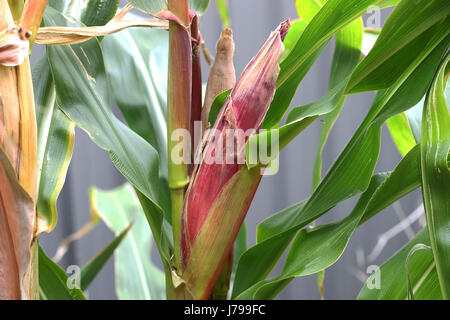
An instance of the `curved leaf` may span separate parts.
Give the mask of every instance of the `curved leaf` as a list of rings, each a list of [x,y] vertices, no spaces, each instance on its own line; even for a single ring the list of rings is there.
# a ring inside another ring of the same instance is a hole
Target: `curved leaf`
[[[420,156],[422,176],[422,190],[429,234],[439,280],[441,285],[442,295],[445,300],[450,298],[450,185],[450,171],[448,161],[450,146],[450,116],[444,93],[447,81],[446,68],[450,60],[450,55],[447,53],[426,96],[423,112],[422,125],[421,149]]]
[[[57,214],[56,201],[63,186],[72,154],[74,142],[74,123],[60,110],[55,105],[55,89],[46,54],[44,57],[36,62],[33,67],[33,79],[35,96],[36,114],[38,130],[38,171],[40,174],[38,177],[38,192],[37,203],[38,225],[38,233],[45,232],[49,232],[55,227],[57,220]]]
[[[358,295],[358,299],[363,300],[404,300],[408,298],[408,290],[407,267],[409,270],[409,276],[411,284],[414,289],[414,297],[417,299],[424,299],[428,300],[435,299],[442,299],[434,261],[432,255],[426,252],[419,252],[412,257],[406,266],[406,261],[408,256],[415,245],[420,244],[430,245],[428,232],[425,228],[413,239],[383,264],[377,272],[379,272],[381,281],[379,289],[370,286],[371,279],[370,277]]]

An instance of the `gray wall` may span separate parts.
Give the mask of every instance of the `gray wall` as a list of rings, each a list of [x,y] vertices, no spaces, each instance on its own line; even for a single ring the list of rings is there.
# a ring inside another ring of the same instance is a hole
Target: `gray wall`
[[[59,214],[57,226],[54,231],[41,237],[41,243],[48,254],[53,255],[59,243],[63,238],[77,230],[89,220],[89,210],[88,187],[93,186],[108,189],[120,185],[125,181],[111,163],[107,154],[94,145],[83,131],[76,129],[75,149],[65,185],[58,201]],[[279,171],[275,176],[263,178],[247,217],[246,221],[249,235],[249,245],[255,244],[255,226],[266,217],[309,196],[311,188],[311,173],[320,130],[320,122],[316,121],[286,148],[281,154]],[[408,238],[404,232],[390,241],[379,257],[373,262],[364,261],[361,257],[366,257],[374,247],[379,235],[398,223],[399,219],[392,205],[356,231],[345,253],[335,265],[327,269],[325,277],[325,299],[354,299],[362,286],[361,278],[369,264],[380,264],[406,242]],[[270,32],[283,20],[289,17],[293,19],[297,17],[293,0],[230,0],[230,10],[236,48],[235,64],[238,75],[264,42]],[[330,136],[324,152],[324,173],[330,167],[346,144],[369,109],[374,94],[370,93],[350,96]],[[324,51],[302,83],[291,106],[296,106],[315,101],[326,93],[333,48],[333,42]],[[61,262],[62,267],[75,264],[82,266],[111,240],[114,235],[101,223],[88,236],[72,244],[67,254]],[[112,258],[89,289],[89,299],[115,299],[114,284],[114,268]],[[319,299],[317,288],[315,275],[294,280],[279,297],[283,299]],[[210,7],[201,24],[202,34],[209,49],[213,52],[222,27],[213,2]],[[382,147],[376,172],[391,170],[400,159],[399,155],[385,127],[382,136]],[[351,199],[340,204],[323,217],[319,219],[319,223],[334,221],[349,214],[356,199]],[[400,202],[401,207],[407,214],[416,208],[421,199],[420,193],[415,192]],[[37,49],[33,54],[33,59],[37,57],[42,49]],[[204,79],[206,79],[208,67],[204,65]],[[390,11],[383,11],[384,20]],[[282,266],[278,266],[273,275],[279,272]],[[417,231],[419,227],[417,223],[412,230]]]

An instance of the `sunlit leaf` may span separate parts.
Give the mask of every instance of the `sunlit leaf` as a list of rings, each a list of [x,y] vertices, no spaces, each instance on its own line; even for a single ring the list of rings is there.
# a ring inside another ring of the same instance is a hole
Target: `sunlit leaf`
[[[413,135],[409,125],[408,119],[405,113],[401,113],[394,116],[388,119],[386,123],[388,127],[392,138],[399,152],[403,157],[406,153],[410,151],[412,147],[414,147],[416,143]]]

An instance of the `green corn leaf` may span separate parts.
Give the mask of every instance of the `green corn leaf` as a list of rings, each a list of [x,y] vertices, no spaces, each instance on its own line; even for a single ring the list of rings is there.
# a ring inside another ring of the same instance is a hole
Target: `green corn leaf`
[[[221,18],[223,27],[225,28],[230,27],[230,20],[229,13],[228,0],[216,0],[217,10]]]
[[[296,20],[291,22],[291,25],[289,30],[283,42],[284,46],[285,46],[285,50],[281,59],[280,58],[280,62],[284,60],[290,53],[295,46],[296,42],[298,41],[300,37],[307,25],[307,22],[302,20]]]
[[[321,131],[318,153],[316,159],[313,177],[315,187],[320,180],[321,162],[321,154],[328,135],[345,101],[344,91],[353,70],[359,60],[362,40],[363,26],[361,19],[357,19],[341,30],[337,34],[336,49],[333,61],[330,79],[330,88],[328,92],[324,97],[317,101],[304,106],[297,107],[292,110],[287,119],[287,124],[251,137],[247,145],[247,159],[251,158],[250,154],[251,146],[260,142],[268,145],[268,149],[271,149],[272,134],[276,133],[279,138],[277,141],[279,145],[278,151],[280,151],[320,115],[325,115],[323,120],[324,122]],[[249,168],[256,166],[259,161],[255,161],[247,164]]]
[[[55,227],[57,220],[57,214],[56,201],[63,186],[72,154],[74,141],[74,123],[66,117],[64,113],[55,106],[55,89],[48,63],[47,57],[45,54],[44,57],[37,61],[33,66],[32,70],[35,99],[36,114],[38,130],[38,172],[40,172],[38,179],[38,195],[37,200],[38,226],[39,232],[49,232]]]
[[[135,7],[152,14],[155,14],[163,10],[167,10],[167,0],[154,0],[150,1],[146,0],[128,0],[129,3]],[[189,8],[194,11],[199,15],[203,15],[208,7],[209,3],[209,0],[189,0]]]
[[[422,121],[423,107],[425,100],[425,96],[421,101],[412,108],[404,112],[408,119],[409,124],[416,143],[420,143],[421,137],[421,129]],[[450,100],[450,84],[448,80],[445,89],[445,94],[447,105]]]
[[[143,0],[128,0],[129,4],[133,6],[149,13],[155,14],[163,10],[167,10],[167,0],[155,0],[151,1]]]
[[[405,113],[401,113],[389,118],[386,122],[388,128],[392,138],[400,154],[403,156],[408,152],[415,146],[416,142],[410,127],[408,119]]]
[[[390,7],[395,6],[399,5],[397,4],[402,0],[386,0],[381,3],[378,5],[382,8]]]
[[[123,30],[116,34],[106,37],[102,42],[102,47],[108,79],[113,96],[129,127],[147,141],[158,151],[159,159],[159,173],[160,181],[159,196],[161,200],[161,205],[165,212],[170,212],[170,203],[167,179],[168,172],[167,163],[167,136],[166,113],[167,85],[167,77],[168,33],[163,30],[137,29]]]
[[[116,237],[103,249],[82,268],[80,276],[80,284],[81,290],[85,291],[89,286],[113,254],[116,249],[122,242],[131,228],[132,224],[123,231]]]
[[[65,15],[70,16],[80,21],[87,26],[102,26],[109,22],[115,15],[121,0],[91,0],[86,2],[85,0],[49,0],[47,5],[57,10]]]
[[[149,218],[159,220],[164,218],[163,207],[163,202],[160,198],[159,175],[159,159],[157,151],[146,141],[115,117],[109,104],[110,99],[102,53],[99,43],[95,38],[78,45],[64,46],[50,46],[46,48],[53,76],[56,86],[56,102],[63,112],[82,129],[88,132],[93,141],[100,147],[108,152],[112,161],[123,175],[152,203],[152,210]],[[69,21],[63,16],[51,8],[47,8],[44,18],[47,25],[52,26],[70,25]],[[154,234],[161,234],[161,230],[155,230]],[[162,255],[167,258],[168,254],[165,250]],[[156,238],[159,249],[160,239]],[[150,223],[151,226],[158,225]]]
[[[381,126],[386,119],[411,107],[419,101],[427,89],[429,84],[425,79],[430,79],[437,67],[441,57],[447,48],[447,43],[444,39],[437,47],[431,42],[425,47],[422,53],[407,69],[391,88],[378,93],[368,114],[347,145],[322,181],[305,204],[300,207],[296,214],[289,222],[285,231],[249,249],[241,258],[236,277],[241,282],[239,288],[233,287],[233,298],[238,295],[257,281],[264,279],[270,272],[289,244],[296,232],[328,211],[334,206],[340,202],[366,190],[369,184],[379,153]],[[265,261],[256,268],[255,261]],[[275,253],[266,256],[266,251]],[[437,36],[434,41],[440,41]]]
[[[427,94],[423,108],[421,146],[420,156],[422,176],[422,191],[427,219],[427,224],[443,298],[450,299],[450,236],[449,232],[450,220],[450,173],[448,161],[450,146],[450,116],[444,93],[448,75],[447,65],[450,59],[448,53],[443,61]]]
[[[115,15],[120,4],[120,0],[106,0],[108,1],[100,0],[95,1],[88,1],[86,8],[81,15],[80,21],[84,23],[87,26],[99,26],[106,25]],[[80,4],[77,6],[80,7]]]
[[[245,223],[243,223],[234,244],[233,255],[234,255],[233,262],[232,270],[230,278],[230,285],[231,291],[233,287],[237,268],[238,266],[239,260],[241,256],[247,249],[247,229]]]
[[[313,175],[313,189],[319,184],[321,177],[321,169],[322,165],[321,158],[322,151],[330,131],[339,114],[341,109],[345,102],[344,89],[351,73],[359,61],[362,42],[363,26],[362,19],[356,19],[347,26],[340,30],[336,35],[336,47],[330,75],[329,92],[325,97],[315,103],[296,108],[298,112],[296,118],[301,120],[288,120],[288,124],[277,129],[272,129],[278,131],[279,137],[280,150],[285,146],[321,114],[325,114],[321,131],[318,151],[316,157]],[[322,3],[315,1],[297,1],[296,4],[300,16],[309,22],[320,9],[325,1]],[[257,136],[251,138],[249,143],[254,143],[258,139],[264,142],[272,140],[264,137],[268,133],[259,137]]]
[[[210,0],[189,0],[189,9],[195,11],[199,16],[203,15],[206,11],[209,5]]]
[[[158,152],[162,160],[167,159],[166,150],[167,146],[166,111],[168,37],[167,31],[137,28],[125,30],[107,37],[101,43],[106,69],[114,98],[130,127],[150,143]],[[150,38],[153,41],[145,41]]]
[[[301,19],[309,22],[327,1],[328,0],[295,0],[296,7],[298,15]],[[394,6],[398,4],[401,0],[385,0],[378,4],[379,8],[384,8]]]
[[[39,227],[38,232],[49,232],[56,226],[57,217],[56,201],[63,186],[72,155],[74,140],[74,124],[59,108],[55,107],[55,87],[48,63],[47,55],[45,53],[33,66],[32,71],[35,96],[36,114],[38,129],[38,170],[41,174],[38,178],[38,194],[37,207]],[[50,0],[48,6],[79,19],[89,25],[104,25],[114,16],[119,1],[89,1],[88,6],[80,9],[81,0],[58,1]]]
[[[413,107],[406,111],[405,112],[406,115],[408,120],[409,126],[415,139],[416,143],[420,143],[421,137],[421,126],[422,120],[423,106],[425,98],[423,98],[420,102]]]
[[[210,112],[208,116],[208,121],[212,128],[217,116],[225,101],[232,89],[228,90],[219,94],[215,99],[212,105],[211,106]]]
[[[293,242],[281,274],[273,279],[261,281],[240,294],[236,299],[271,299],[285,286],[296,277],[313,274],[323,270],[333,264],[340,256],[344,250],[351,235],[357,226],[359,221],[370,198],[381,184],[386,178],[388,174],[380,174],[373,177],[372,182],[367,190],[361,197],[351,214],[342,220],[336,222],[321,226],[303,229],[297,236]]]
[[[280,72],[277,84],[277,90],[264,122],[263,128],[267,129],[275,127],[281,120],[286,112],[299,84],[320,53],[334,34],[345,26],[366,12],[368,7],[381,2],[380,0],[328,0],[307,25],[288,55],[282,61],[280,65]]]
[[[407,288],[408,290],[407,295],[409,300],[414,300],[414,289],[411,282],[410,278],[409,269],[409,264],[412,257],[415,253],[422,250],[426,250],[432,254],[432,250],[430,246],[420,243],[415,245],[414,245],[410,252],[409,252],[407,257],[405,266],[407,275]]]
[[[257,244],[262,242],[286,231],[292,223],[296,216],[299,210],[303,210],[302,209],[306,203],[307,199],[304,200],[289,207],[273,215],[259,223],[257,227]]]
[[[82,291],[78,288],[75,285],[63,270],[47,256],[40,246],[38,255],[39,259],[39,290],[40,298],[46,300],[85,300],[85,298]],[[70,285],[73,288],[69,288]]]
[[[359,64],[354,73],[346,91],[353,93],[364,91],[384,89],[393,84],[398,77],[420,54],[428,41],[433,41],[433,37],[438,37],[443,40],[450,31],[450,3],[445,0],[423,0],[413,1],[403,0],[396,8],[384,25],[382,30],[374,46],[367,57]]]
[[[120,187],[110,191],[103,191],[93,188],[90,191],[91,207],[113,232],[118,235],[133,222],[133,224],[128,234],[114,253],[116,270],[115,274],[116,292],[119,299],[165,299],[165,290],[164,273],[151,262],[152,235],[149,231],[146,221],[144,213],[133,189],[128,183]]]
[[[417,188],[420,184],[420,178],[418,174],[412,175],[416,179],[405,179],[405,175],[410,175],[412,167],[417,172],[419,171],[418,160],[419,147],[417,145],[398,165],[391,173],[377,174],[373,176],[367,189],[362,195],[351,213],[344,219],[331,223],[301,230],[293,242],[281,274],[273,279],[260,281],[239,295],[238,299],[270,299],[296,277],[317,273],[334,264],[342,254],[355,229],[365,221],[395,201]],[[296,219],[292,211],[288,210],[266,220],[258,226],[258,232],[264,231],[263,238],[260,234],[258,239],[267,239],[271,241],[287,230],[285,221]],[[274,291],[268,289],[273,287],[277,289]]]
[[[417,253],[410,257],[408,264],[406,264],[407,259],[414,247],[418,244],[430,245],[429,235],[426,228],[420,232],[407,244],[383,264],[378,270],[380,277],[380,285],[378,289],[374,285],[374,280],[370,277],[358,295],[358,299],[363,300],[403,300],[408,299],[408,272],[411,287],[413,288],[415,299],[425,299],[427,300],[442,299],[433,256],[428,252],[422,251]]]
[[[336,45],[330,75],[329,88],[331,89],[346,79],[351,73],[359,62],[363,36],[363,24],[362,19],[357,19],[339,31],[336,35]],[[342,90],[341,94],[335,97],[335,102],[336,106],[330,113],[323,115],[319,141],[319,145],[315,160],[313,172],[313,180],[312,185],[314,190],[319,184],[321,179],[322,163],[322,153],[326,142],[332,128],[339,115],[342,108],[345,102],[345,97]]]
[[[301,19],[305,21],[310,22],[317,13],[323,6],[327,1],[328,0],[295,0],[295,3],[298,15]]]
[[[393,187],[395,183],[400,183],[404,187],[396,189],[394,187],[388,192],[378,192],[371,198],[370,205],[366,210],[360,221],[360,224],[364,223],[387,206],[382,204],[389,204],[418,188],[420,185],[420,175],[418,159],[419,155],[419,147],[417,144],[401,161],[397,167],[390,175],[388,181],[395,181],[390,183]],[[261,242],[287,230],[290,223],[295,218],[296,213],[304,206],[306,199],[268,218],[259,224],[257,228],[257,241]],[[378,206],[379,203],[382,207]]]

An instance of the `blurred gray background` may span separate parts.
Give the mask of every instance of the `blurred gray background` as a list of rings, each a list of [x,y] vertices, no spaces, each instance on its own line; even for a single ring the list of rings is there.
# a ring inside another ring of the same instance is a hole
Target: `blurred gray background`
[[[401,218],[415,210],[421,201],[421,194],[416,191],[382,212],[358,229],[353,236],[345,252],[336,264],[325,271],[325,299],[355,299],[367,275],[366,270],[369,265],[380,265],[406,242],[424,222],[419,220],[408,229],[392,238],[373,262],[367,259],[376,245],[379,236],[398,224]],[[81,228],[90,219],[88,188],[94,186],[104,189],[110,189],[123,184],[125,180],[112,164],[107,153],[98,148],[82,130],[77,129],[73,156],[64,187],[58,201],[58,222],[54,231],[41,236],[40,241],[49,256],[53,256],[62,239]],[[256,224],[282,209],[308,197],[311,192],[311,179],[313,164],[319,137],[320,122],[316,121],[280,153],[280,171],[274,176],[263,178],[246,219],[249,245],[255,244]],[[285,18],[297,19],[294,0],[229,0],[231,24],[233,29],[236,49],[234,62],[238,76],[269,35]],[[369,109],[374,93],[350,95],[330,135],[323,154],[324,175],[344,147]],[[327,92],[329,73],[334,45],[332,41],[311,69],[299,88],[291,106],[298,106],[317,100]],[[92,232],[82,239],[71,244],[70,249],[60,263],[64,269],[70,265],[82,266],[112,239],[113,235],[103,223],[99,223]],[[90,299],[116,299],[114,287],[114,263],[112,258],[87,291]],[[315,275],[296,279],[279,295],[279,299],[319,299]],[[216,42],[222,29],[221,21],[217,13],[215,1],[211,0],[210,7],[201,21],[201,32],[209,50],[214,54]],[[400,157],[385,127],[382,134],[382,145],[376,172],[393,170]],[[349,199],[336,207],[318,220],[318,224],[337,220],[349,214],[357,199]],[[203,78],[206,83],[209,67],[203,62]],[[32,62],[42,53],[43,47],[33,51]],[[389,15],[390,9],[382,10],[382,22]],[[278,265],[273,274],[280,272],[282,265]],[[155,262],[160,258],[154,253]]]

